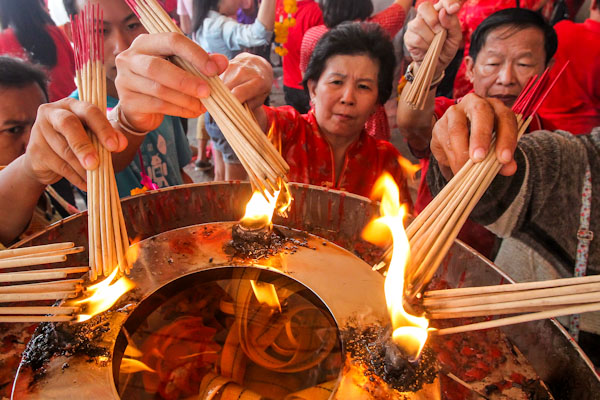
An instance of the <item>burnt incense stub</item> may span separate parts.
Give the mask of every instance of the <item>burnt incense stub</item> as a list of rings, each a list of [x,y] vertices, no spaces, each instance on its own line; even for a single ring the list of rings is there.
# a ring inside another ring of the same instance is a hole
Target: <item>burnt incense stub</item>
[[[280,252],[284,252],[293,254],[301,247],[311,248],[308,244],[306,235],[300,232],[265,226],[261,228],[253,229],[246,228],[241,223],[232,225],[232,240],[224,246],[224,251],[234,257],[246,259],[262,259],[276,255]]]
[[[392,388],[400,392],[418,392],[426,385],[434,382],[438,374],[436,366],[436,354],[432,349],[425,347],[418,360],[414,362],[409,361],[393,341],[391,335],[392,331],[391,326],[380,326],[373,325],[365,327],[347,326],[342,331],[342,337],[353,363],[362,365],[365,370],[365,374],[371,382],[382,381]]]

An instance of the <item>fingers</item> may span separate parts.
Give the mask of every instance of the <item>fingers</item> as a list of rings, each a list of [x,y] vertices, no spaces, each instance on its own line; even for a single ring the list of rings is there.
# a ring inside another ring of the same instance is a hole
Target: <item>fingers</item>
[[[475,162],[479,162],[484,160],[488,152],[491,142],[494,129],[495,119],[494,110],[486,100],[474,95],[468,95],[461,102],[461,106],[466,116],[470,122],[470,128],[471,134],[469,146],[469,156]]]
[[[150,55],[158,58],[162,58],[172,56],[177,56],[189,62],[196,67],[199,71],[208,76],[213,76],[217,75],[224,70],[223,65],[219,65],[220,60],[213,58],[199,46],[190,39],[178,33],[160,33],[149,35],[141,35],[136,38],[129,49],[137,53]]]
[[[455,173],[466,163],[469,158],[469,123],[466,115],[457,105],[449,108],[445,114],[445,117],[447,121],[448,138],[446,142],[448,163],[454,173]]]
[[[488,99],[490,105],[493,107],[495,115],[496,145],[496,156],[500,163],[504,164],[500,172],[502,175],[509,176],[516,172],[516,163],[514,160],[514,153],[517,146],[518,136],[518,125],[514,113],[500,101],[496,99]]]
[[[247,54],[237,55],[230,63],[228,68],[222,76],[225,85],[229,87],[234,95],[243,103],[248,103],[249,107],[253,109],[263,104],[271,89],[273,80],[273,73],[271,65],[264,59],[258,56]]]

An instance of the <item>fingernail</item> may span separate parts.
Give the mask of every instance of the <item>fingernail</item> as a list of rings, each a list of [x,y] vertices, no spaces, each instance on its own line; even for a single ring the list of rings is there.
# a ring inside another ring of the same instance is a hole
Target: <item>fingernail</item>
[[[485,151],[481,148],[476,148],[473,153],[473,157],[474,161],[482,161],[485,157]]]
[[[91,170],[95,169],[98,163],[98,161],[97,157],[93,154],[88,154],[84,159],[84,168]]]
[[[115,139],[111,138],[109,138],[106,142],[106,149],[112,152],[118,150],[118,143]]]
[[[506,149],[502,151],[500,157],[500,161],[503,163],[507,163],[511,161],[512,155],[510,150]]]
[[[457,11],[460,7],[460,5],[456,3],[452,4],[449,8],[449,11],[453,12]]]
[[[206,73],[210,75],[214,75],[217,74],[218,70],[216,63],[210,60],[206,63],[205,67]]]

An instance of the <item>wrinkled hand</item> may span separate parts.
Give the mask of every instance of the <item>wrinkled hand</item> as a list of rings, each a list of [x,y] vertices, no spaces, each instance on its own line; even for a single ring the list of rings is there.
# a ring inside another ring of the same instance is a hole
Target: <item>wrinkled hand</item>
[[[443,29],[447,29],[447,38],[439,57],[439,61],[434,78],[439,76],[446,68],[455,56],[461,44],[462,38],[461,28],[457,16],[457,14],[460,9],[460,2],[457,0],[440,0],[434,5],[427,1],[422,3],[418,8],[416,17],[409,23],[404,38],[405,45],[413,59],[419,67],[432,42],[435,35]]]
[[[516,164],[513,157],[517,142],[517,123],[514,113],[499,100],[491,98],[485,99],[473,94],[469,94],[463,98],[461,102],[449,108],[443,116],[435,125],[432,132],[431,151],[437,160],[441,170],[445,177],[449,179],[471,158],[475,163],[483,160],[488,152],[492,138],[492,133],[496,131],[496,157],[503,165],[500,174],[508,176],[514,174],[516,170]]]
[[[273,71],[271,66],[264,58],[248,53],[241,53],[231,60],[226,70],[221,76],[225,84],[232,92],[240,102],[248,104],[250,110],[254,110],[262,106],[264,102],[271,90],[273,82]]]
[[[127,50],[118,55],[116,59],[117,75],[115,82],[121,105],[122,114],[129,125],[137,131],[150,131],[157,128],[163,120],[164,115],[171,115],[186,118],[193,118],[205,111],[200,99],[209,97],[210,89],[206,81],[187,72],[170,62],[167,57],[178,56],[195,66],[199,71],[208,76],[215,76],[224,71],[227,65],[226,57],[218,54],[210,55],[188,38],[180,34],[172,33],[149,34],[139,35]]]
[[[59,101],[40,106],[37,115],[26,150],[24,162],[27,166],[27,171],[32,177],[44,185],[51,184],[64,177],[82,190],[86,190],[86,170],[93,170],[99,166],[99,157],[84,126],[96,135],[100,141],[110,152],[121,151],[127,146],[127,140],[124,135],[114,129],[107,119],[103,111],[93,105],[70,98],[66,98]]]

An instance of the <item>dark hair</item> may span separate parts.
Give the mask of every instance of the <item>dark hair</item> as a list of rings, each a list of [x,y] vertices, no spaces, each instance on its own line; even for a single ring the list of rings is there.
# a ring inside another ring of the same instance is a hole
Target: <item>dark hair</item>
[[[324,23],[330,29],[345,21],[353,21],[358,20],[362,21],[369,17],[373,12],[374,7],[371,0],[320,0],[319,5],[322,11]]]
[[[194,0],[193,6],[192,27],[192,32],[195,32],[202,27],[204,20],[208,16],[209,11],[214,10],[218,10],[219,0]]]
[[[556,33],[553,27],[549,25],[539,13],[528,9],[520,8],[509,8],[494,13],[487,17],[476,29],[471,38],[471,43],[469,51],[469,56],[475,61],[478,54],[485,44],[487,37],[492,30],[503,26],[512,27],[519,31],[530,27],[537,28],[543,33],[544,39],[544,46],[546,58],[545,61],[546,65],[551,60],[557,49],[558,41]]]
[[[71,18],[77,15],[79,10],[78,11],[78,6],[76,0],[63,0],[63,5],[68,16]]]
[[[32,84],[37,84],[42,90],[45,96],[46,101],[48,100],[47,83],[47,76],[41,68],[26,61],[16,58],[4,55],[0,55],[0,87],[18,88],[22,88]]]
[[[379,25],[372,23],[349,22],[340,24],[323,35],[315,47],[304,75],[303,84],[308,91],[308,80],[318,81],[324,70],[328,59],[337,55],[365,55],[376,61],[379,65],[378,80],[378,103],[384,104],[391,95],[394,70],[396,61],[392,42],[388,35]]]
[[[41,64],[52,69],[57,63],[56,46],[51,35],[47,30],[47,25],[55,26],[48,12],[44,9],[40,0],[0,0],[0,24],[4,30],[9,27],[13,29],[18,41],[25,50],[32,62]]]

